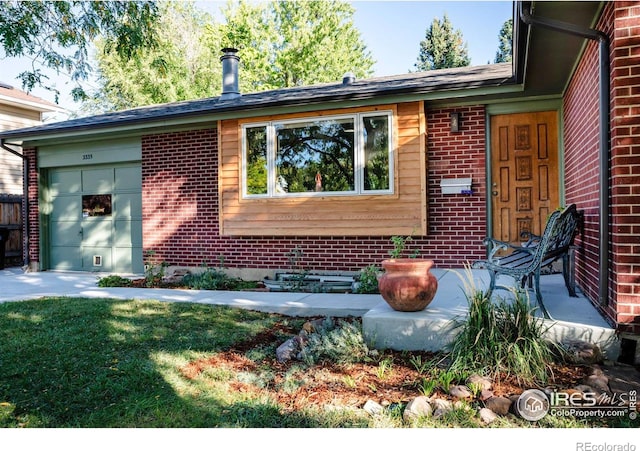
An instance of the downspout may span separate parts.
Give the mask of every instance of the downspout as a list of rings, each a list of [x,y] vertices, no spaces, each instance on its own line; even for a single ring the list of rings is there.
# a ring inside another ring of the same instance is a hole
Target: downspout
[[[17,151],[9,147],[5,143],[4,139],[0,139],[0,147],[23,160],[23,213],[24,231],[23,244],[24,248],[23,253],[23,265],[28,269],[30,263],[29,258],[29,234],[30,230],[29,225],[29,204],[28,200],[29,178],[29,161],[28,157]]]
[[[599,231],[600,250],[599,257],[599,305],[608,305],[608,280],[610,266],[609,261],[609,214],[610,207],[609,196],[609,182],[610,164],[609,160],[610,146],[610,73],[609,38],[604,32],[593,29],[579,27],[573,24],[540,17],[533,17],[529,12],[524,10],[521,2],[517,2],[520,19],[527,25],[538,26],[569,34],[599,42],[599,159],[600,169],[599,214],[600,218]]]

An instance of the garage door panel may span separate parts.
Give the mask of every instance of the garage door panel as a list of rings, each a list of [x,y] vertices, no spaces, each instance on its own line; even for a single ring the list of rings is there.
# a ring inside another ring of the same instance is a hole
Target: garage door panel
[[[117,272],[123,272],[128,273],[130,272],[139,274],[144,272],[143,257],[143,252],[141,247],[134,248],[130,247],[114,247],[114,253],[113,270]]]
[[[111,193],[113,191],[114,183],[114,170],[111,168],[107,169],[82,170],[82,189],[84,193],[95,194]]]
[[[142,220],[142,202],[140,193],[119,193],[115,195],[114,204],[116,216],[117,219],[123,219]]]
[[[72,246],[79,247],[82,242],[82,234],[77,222],[73,221],[56,221],[50,223],[51,231],[51,246]]]
[[[51,253],[52,269],[59,270],[81,270],[82,268],[78,266],[81,261],[81,250],[79,246],[57,246],[51,248]]]
[[[87,218],[82,221],[83,239],[83,246],[93,246],[97,245],[102,246],[110,246],[112,243],[112,221],[104,218]]]
[[[78,171],[56,171],[51,173],[50,182],[50,189],[53,195],[72,193],[80,193],[82,189],[82,182],[81,173]]]
[[[84,270],[103,271],[113,271],[112,260],[112,248],[110,247],[84,246],[82,254],[82,265]]]
[[[63,196],[55,197],[52,202],[51,220],[55,221],[59,220],[70,221],[76,221],[80,219],[82,215],[81,200],[81,196],[71,196],[65,195]]]
[[[142,177],[141,167],[125,167],[115,168],[115,185],[119,191],[125,191],[129,190],[134,191],[139,191]]]
[[[114,246],[127,247],[131,246],[136,247],[142,247],[142,221],[115,221],[115,231]]]

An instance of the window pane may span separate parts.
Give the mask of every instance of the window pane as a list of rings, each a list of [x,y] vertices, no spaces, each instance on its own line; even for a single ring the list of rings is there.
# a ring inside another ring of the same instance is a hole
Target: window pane
[[[331,192],[354,191],[354,120],[350,118],[346,118],[291,124],[277,124],[275,128],[277,141],[276,154],[277,186],[289,193],[322,191]]]
[[[388,116],[383,116],[363,117],[365,150],[364,151],[364,190],[387,190],[390,188],[389,183],[389,175],[390,171],[389,158],[389,125]]]
[[[246,194],[252,195],[261,194],[267,194],[267,132],[265,126],[258,127],[246,128],[245,132],[246,158]]]
[[[112,203],[111,194],[103,194],[99,195],[82,195],[82,217],[107,216],[111,216],[112,212]]]

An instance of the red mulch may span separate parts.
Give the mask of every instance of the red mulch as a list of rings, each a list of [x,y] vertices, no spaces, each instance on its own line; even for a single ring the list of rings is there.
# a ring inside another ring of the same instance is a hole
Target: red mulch
[[[293,376],[289,370],[298,362],[279,363],[275,358],[260,362],[260,366],[268,365],[276,377],[268,388],[262,388],[246,383],[236,381],[231,383],[232,388],[241,392],[262,393],[266,392],[284,408],[294,412],[310,405],[322,406],[331,405],[362,407],[368,399],[383,405],[398,403],[405,403],[420,395],[420,383],[428,374],[420,374],[411,363],[406,353],[385,350],[384,357],[392,359],[392,367],[380,378],[378,362],[343,365],[327,362],[307,367]],[[283,332],[292,336],[298,332],[277,323],[273,328],[262,333],[228,351],[215,354],[214,356],[191,362],[181,369],[182,374],[189,379],[194,379],[208,368],[213,367],[237,371],[251,372],[258,370],[258,364],[243,355],[248,351],[256,347],[272,345],[278,339],[282,340]],[[578,384],[587,374],[589,368],[579,365],[554,365],[553,370],[553,378],[549,382],[550,386],[560,388],[570,388]],[[515,377],[510,376],[493,380],[493,392],[495,396],[509,396],[533,387],[519,385]],[[281,389],[285,380],[291,382],[292,378],[297,378],[296,389]],[[434,354],[422,352],[423,361],[429,360]],[[438,390],[438,396],[447,398],[447,394]]]

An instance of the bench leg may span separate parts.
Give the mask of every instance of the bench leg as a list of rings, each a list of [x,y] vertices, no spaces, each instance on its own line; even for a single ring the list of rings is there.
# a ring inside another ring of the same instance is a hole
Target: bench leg
[[[486,297],[488,301],[489,300],[491,299],[492,292],[494,291],[496,284],[496,280],[497,276],[496,271],[488,270],[490,277],[490,284],[489,288],[486,293]]]
[[[534,291],[536,298],[537,303],[543,314],[544,318],[549,319],[553,319],[550,315],[543,302],[540,290],[540,268],[533,274],[534,282]]]
[[[577,297],[575,289],[575,258],[574,251],[575,251],[572,247],[563,257],[563,274],[566,286],[570,296],[573,297]]]

